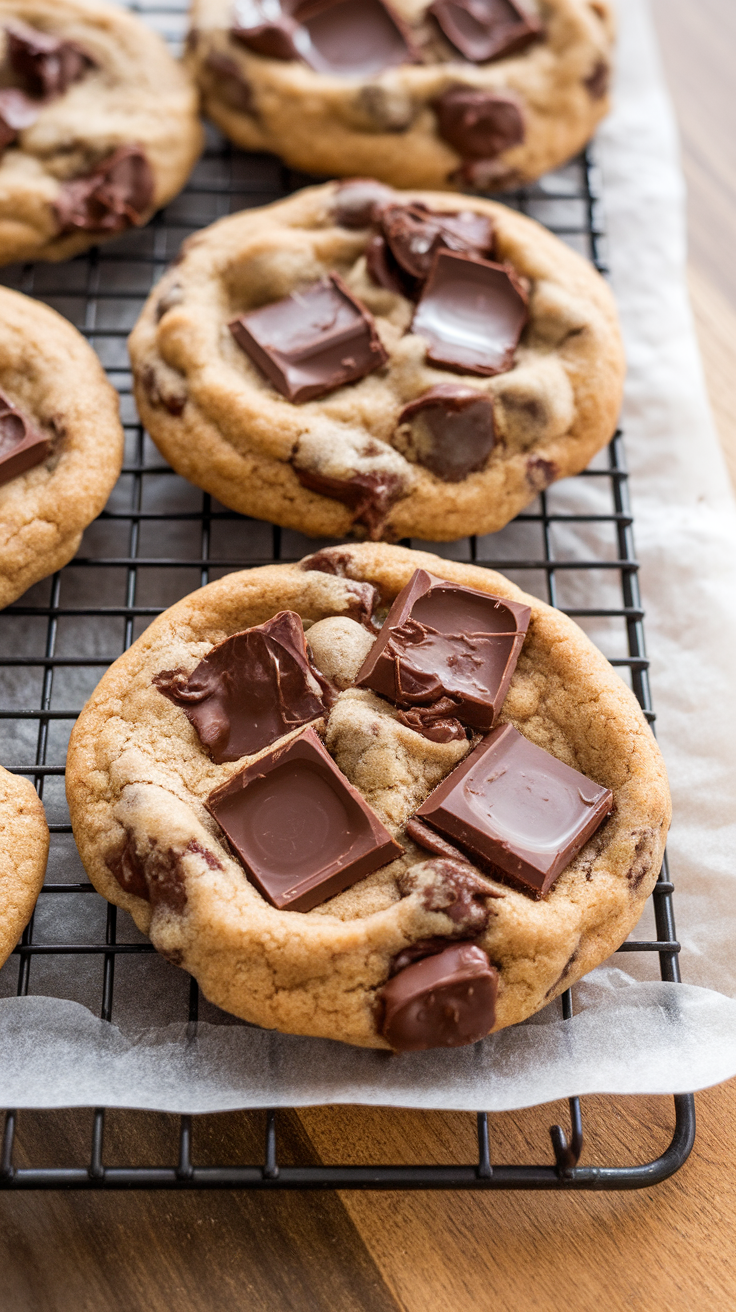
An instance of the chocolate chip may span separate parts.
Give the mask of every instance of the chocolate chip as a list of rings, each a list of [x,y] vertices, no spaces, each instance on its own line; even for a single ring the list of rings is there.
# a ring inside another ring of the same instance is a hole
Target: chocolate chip
[[[468,387],[450,383],[438,385],[404,407],[397,423],[409,426],[408,455],[445,482],[457,482],[484,466],[494,446],[493,400],[490,396]]]
[[[161,382],[154,367],[146,364],[141,374],[141,382],[149,403],[154,407],[162,406],[171,414],[178,417],[182,414],[186,404],[187,397],[186,392],[174,393],[167,389]]]
[[[380,999],[383,1005],[382,1034],[396,1051],[417,1051],[440,1047],[459,1047],[478,1041],[489,1033],[495,1021],[495,1003],[498,985],[498,972],[490,964],[487,954],[476,945],[456,944],[410,965],[391,978],[381,991]]]
[[[356,178],[347,180],[339,185],[333,197],[332,208],[335,223],[349,230],[359,230],[370,226],[373,221],[375,207],[387,204],[396,194],[393,189],[371,179]]]
[[[208,54],[204,67],[215,76],[215,86],[218,98],[227,106],[239,112],[254,115],[256,111],[255,97],[252,86],[238,64],[232,59],[215,51]]]
[[[13,72],[22,82],[30,95],[44,99],[50,99],[60,96],[75,82],[79,80],[95,63],[77,43],[58,39],[40,30],[19,21],[14,21],[6,24],[8,61]]]
[[[519,102],[512,95],[490,92],[458,84],[449,87],[431,103],[437,116],[439,135],[451,145],[462,158],[474,160],[493,159],[506,150],[522,142],[525,136],[524,120]]]
[[[353,512],[353,524],[365,527],[371,540],[379,540],[392,505],[402,494],[404,483],[396,474],[381,471],[357,472],[347,479],[340,479],[323,475],[315,471],[295,467],[295,473],[300,483],[309,490],[335,499],[347,505]]]
[[[532,489],[536,492],[545,491],[558,476],[558,468],[554,462],[538,456],[529,456],[526,462],[526,479]]]
[[[604,98],[608,93],[610,81],[610,67],[606,60],[601,59],[595,65],[589,76],[584,79],[584,84],[592,100],[597,100]]]
[[[154,175],[144,152],[138,146],[121,146],[115,152],[99,163],[91,173],[64,183],[55,203],[60,233],[82,231],[117,233],[140,223],[153,200],[155,189]]]
[[[125,891],[150,902],[154,908],[161,907],[176,914],[183,913],[187,903],[186,883],[181,858],[188,853],[201,855],[210,869],[223,870],[221,862],[213,853],[204,848],[193,838],[181,852],[171,848],[160,848],[155,838],[146,839],[142,853],[131,831],[127,831],[123,846],[108,857],[106,863],[116,880]]]
[[[490,218],[468,211],[448,214],[431,210],[420,202],[407,205],[387,204],[380,210],[379,221],[384,236],[395,259],[404,271],[415,279],[424,280],[428,275],[437,250],[442,249],[480,256],[487,254],[493,246],[493,226]]]
[[[482,63],[518,53],[539,37],[542,31],[541,21],[527,14],[514,0],[433,0],[428,12],[434,16],[446,37],[467,60]]]
[[[454,923],[456,934],[465,938],[478,936],[486,929],[490,913],[486,899],[502,899],[505,895],[497,890],[464,860],[437,858],[411,867],[399,877],[399,886],[403,896],[418,891],[425,910],[444,913]]]

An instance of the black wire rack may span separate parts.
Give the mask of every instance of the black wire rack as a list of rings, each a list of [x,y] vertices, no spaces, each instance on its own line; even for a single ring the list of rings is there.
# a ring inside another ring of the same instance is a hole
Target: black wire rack
[[[72,722],[105,669],[169,603],[230,570],[295,559],[316,548],[314,541],[231,512],[172,473],[143,431],[133,405],[125,339],[148,293],[189,233],[225,214],[277,199],[307,181],[269,156],[243,154],[214,134],[186,190],[148,226],[62,266],[26,265],[3,270],[2,282],[44,300],[66,315],[91,341],[119,392],[127,442],[124,469],[106,510],[88,530],[74,562],[30,591],[0,616],[0,760],[33,780],[46,807],[53,839],[47,876],[33,919],[0,975],[0,997],[38,993],[83,1002],[105,1021],[127,1019],[148,1026],[186,1019],[190,1032],[200,1019],[228,1021],[200,996],[197,983],[159,957],[126,915],[100,898],[87,880],[74,845],[63,790],[65,748]],[[197,1165],[193,1156],[191,1115],[180,1117],[177,1160],[162,1166],[104,1164],[105,1108],[96,1108],[88,1159],[67,1167],[13,1165],[18,1112],[6,1111],[0,1162],[0,1188],[492,1189],[633,1190],[663,1181],[685,1162],[695,1137],[693,1096],[676,1095],[674,1134],[666,1151],[655,1160],[625,1167],[580,1165],[584,1122],[579,1098],[570,1098],[570,1131],[552,1126],[549,1161],[540,1165],[492,1164],[490,1117],[477,1114],[477,1160],[452,1164],[357,1165],[279,1164],[276,1111],[267,1111],[263,1160],[257,1164]],[[585,473],[553,486],[501,533],[444,544],[410,543],[502,572],[577,619],[627,678],[649,721],[653,719],[623,443],[620,432]],[[560,171],[503,199],[537,218],[605,272],[599,176],[590,152]],[[665,863],[652,897],[654,936],[624,943],[619,952],[645,954],[665,981],[680,982],[671,884]],[[183,5],[142,2],[136,8],[175,43],[182,36]],[[574,1012],[570,990],[557,1003],[568,1020]]]

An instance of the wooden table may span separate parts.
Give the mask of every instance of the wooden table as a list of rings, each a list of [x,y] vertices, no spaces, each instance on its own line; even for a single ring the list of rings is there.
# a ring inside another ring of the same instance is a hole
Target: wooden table
[[[230,1307],[255,1312],[466,1312],[560,1312],[586,1312],[601,1305],[611,1312],[719,1312],[735,1307],[732,1220],[736,1210],[736,1083],[697,1096],[698,1137],[693,1155],[679,1175],[651,1192],[612,1195],[480,1194],[240,1195],[236,1194],[0,1195],[0,1312],[171,1312],[216,1312]],[[684,164],[690,188],[691,284],[693,303],[715,415],[736,483],[736,152],[732,124],[732,63],[736,40],[736,7],[731,0],[654,0],[666,67],[683,129]],[[456,1114],[419,1115],[407,1111],[316,1109],[284,1117],[280,1145],[283,1160],[352,1160],[353,1143],[379,1143],[385,1160],[447,1161],[474,1150],[474,1117]],[[669,1141],[673,1108],[666,1098],[586,1099],[586,1161],[630,1161],[631,1145],[654,1158]],[[18,1163],[31,1143],[34,1163],[66,1164],[88,1150],[91,1113],[27,1114],[20,1124]],[[557,1105],[491,1118],[492,1156],[498,1161],[551,1160],[547,1126],[567,1122],[567,1106]],[[264,1115],[243,1113],[206,1118],[195,1125],[196,1160],[261,1160]],[[105,1160],[115,1162],[117,1146],[134,1139],[140,1163],[172,1159],[176,1118],[121,1113],[110,1115]]]

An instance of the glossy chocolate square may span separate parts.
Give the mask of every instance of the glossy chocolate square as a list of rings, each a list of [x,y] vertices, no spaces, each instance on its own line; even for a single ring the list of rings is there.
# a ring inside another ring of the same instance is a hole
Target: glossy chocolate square
[[[47,439],[32,428],[23,414],[14,407],[12,403],[0,393],[0,485],[6,484],[12,479],[45,460],[49,453],[49,444]]]
[[[542,25],[540,20],[527,14],[514,0],[434,0],[428,10],[436,19],[446,37],[468,61],[480,63],[518,53],[542,33]]]
[[[224,832],[249,877],[267,901],[280,910],[306,911],[328,900],[382,866],[399,857],[403,850],[362,797],[341,773],[313,729],[307,729],[282,746],[277,746],[241,771],[209,796],[206,806]]]
[[[427,360],[455,372],[491,376],[512,368],[516,348],[528,318],[527,296],[512,274],[505,266],[484,259],[439,249],[413,318],[411,331],[425,338],[428,344]]]
[[[340,277],[333,273],[304,290],[239,317],[228,325],[236,342],[279,392],[293,403],[301,403],[322,396],[347,383],[357,381],[385,363],[388,357],[380,341],[372,316],[352,295]]]
[[[508,723],[497,728],[439,785],[415,814],[482,866],[490,866],[537,897],[544,895],[597,829],[613,805],[613,794],[528,740]]]
[[[445,712],[455,716],[465,724],[484,731],[492,727],[501,709],[526,633],[531,612],[528,606],[452,583],[419,569],[395,599],[380,633],[357,676],[355,686],[366,687],[402,707],[429,706],[443,698],[450,698],[456,709]]]

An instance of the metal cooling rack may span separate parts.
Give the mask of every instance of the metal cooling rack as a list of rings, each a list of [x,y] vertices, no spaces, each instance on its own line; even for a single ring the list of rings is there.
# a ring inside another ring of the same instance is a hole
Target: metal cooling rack
[[[26,265],[3,270],[1,281],[45,301],[67,316],[94,345],[119,392],[127,439],[124,471],[105,511],[87,531],[76,559],[63,570],[36,586],[0,616],[0,760],[33,780],[46,806],[53,838],[46,883],[20,945],[0,973],[0,995],[38,993],[82,1002],[106,1020],[132,1020],[142,1025],[229,1020],[201,998],[197,984],[160,958],[124,913],[100,899],[86,878],[73,842],[63,791],[65,745],[74,719],[106,667],[133,642],[154,616],[185,593],[233,569],[295,559],[316,548],[313,539],[239,516],[182,480],[165,464],[136,419],[125,342],[149,291],[188,234],[222,215],[283,197],[307,180],[268,156],[243,154],[214,134],[186,190],[148,226],[62,266]],[[198,1166],[192,1154],[193,1116],[180,1117],[178,1159],[161,1166],[104,1165],[105,1108],[95,1109],[89,1158],[70,1167],[13,1166],[18,1112],[7,1111],[0,1160],[0,1188],[301,1188],[634,1189],[660,1182],[680,1168],[691,1150],[695,1134],[694,1098],[677,1095],[672,1143],[657,1160],[627,1167],[578,1165],[584,1139],[581,1100],[570,1098],[570,1134],[553,1125],[549,1160],[539,1165],[491,1164],[492,1122],[484,1112],[477,1116],[478,1160],[448,1165],[279,1165],[276,1112],[268,1111],[262,1163]],[[653,720],[622,435],[583,474],[552,487],[500,534],[442,544],[411,543],[497,569],[578,620],[628,679],[649,721]],[[539,183],[503,199],[535,217],[605,271],[597,169],[589,153]],[[653,893],[653,938],[626,942],[619,950],[656,963],[662,980],[680,982],[671,885],[665,864]],[[177,1],[133,5],[175,44],[182,35],[183,6]],[[571,991],[561,998],[562,1015],[573,1016]]]

